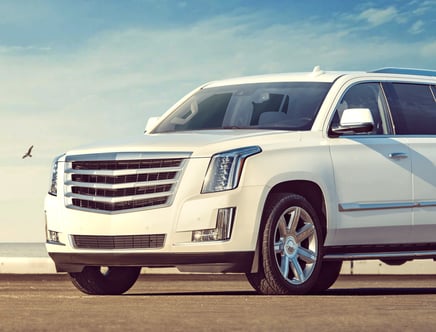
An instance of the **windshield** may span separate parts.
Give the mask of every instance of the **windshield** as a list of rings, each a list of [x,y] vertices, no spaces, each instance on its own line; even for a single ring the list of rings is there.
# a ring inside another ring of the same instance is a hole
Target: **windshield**
[[[157,133],[181,131],[222,129],[267,129],[290,130],[310,130],[318,111],[331,84],[315,82],[293,82],[291,83],[263,83],[236,85],[220,87],[205,88],[192,95],[161,123],[153,132]]]

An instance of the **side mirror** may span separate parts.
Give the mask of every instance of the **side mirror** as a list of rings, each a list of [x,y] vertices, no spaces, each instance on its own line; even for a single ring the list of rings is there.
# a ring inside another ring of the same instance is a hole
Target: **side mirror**
[[[336,134],[357,133],[366,133],[372,131],[374,127],[374,121],[370,109],[366,108],[355,108],[344,110],[340,120],[339,126],[334,126],[331,131]]]
[[[149,132],[153,129],[160,119],[160,117],[150,117],[147,121],[145,128],[144,133],[148,133]]]

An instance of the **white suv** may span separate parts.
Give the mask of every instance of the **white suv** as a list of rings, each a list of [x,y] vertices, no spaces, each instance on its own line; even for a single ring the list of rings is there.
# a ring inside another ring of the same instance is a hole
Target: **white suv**
[[[323,291],[335,283],[343,260],[364,259],[380,259],[385,263],[397,265],[416,258],[436,258],[436,71],[388,68],[369,72],[325,72],[316,67],[313,72],[248,77],[208,83],[187,95],[159,119],[148,125],[146,134],[137,141],[74,149],[55,159],[52,170],[51,186],[45,201],[48,252],[59,271],[69,272],[76,287],[87,294],[122,294],[134,284],[142,267],[177,267],[180,271],[245,273],[252,286],[261,294],[302,294]]]

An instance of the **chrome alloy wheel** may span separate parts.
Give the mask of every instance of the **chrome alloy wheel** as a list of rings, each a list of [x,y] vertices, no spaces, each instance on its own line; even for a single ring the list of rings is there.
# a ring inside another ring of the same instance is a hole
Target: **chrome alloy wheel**
[[[302,284],[309,279],[316,265],[318,245],[318,241],[317,234],[313,220],[307,211],[297,206],[289,208],[283,212],[278,221],[274,234],[274,250],[276,262],[281,274],[286,281],[293,285],[298,285]]]

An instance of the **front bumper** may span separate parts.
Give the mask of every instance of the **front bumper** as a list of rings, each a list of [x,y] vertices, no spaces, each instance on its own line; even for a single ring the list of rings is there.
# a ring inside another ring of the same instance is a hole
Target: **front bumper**
[[[237,272],[241,273],[250,271],[254,255],[254,252],[234,252],[212,253],[57,253],[53,252],[48,254],[54,261],[58,272],[81,272],[85,266],[130,266],[163,267],[177,267],[180,271],[187,272]]]

